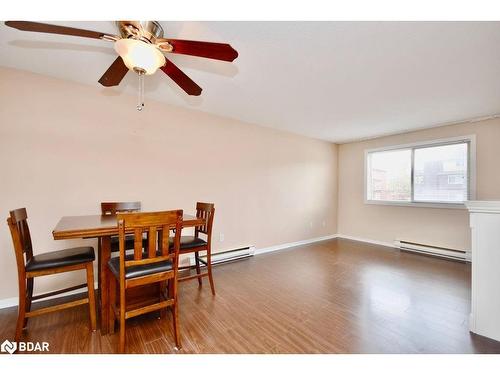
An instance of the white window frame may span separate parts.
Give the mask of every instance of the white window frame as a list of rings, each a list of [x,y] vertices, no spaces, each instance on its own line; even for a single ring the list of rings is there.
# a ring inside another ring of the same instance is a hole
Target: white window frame
[[[403,206],[418,207],[437,208],[458,209],[467,209],[464,203],[436,202],[393,201],[371,200],[367,199],[368,187],[368,157],[370,153],[404,149],[421,148],[465,142],[469,142],[468,153],[468,200],[476,200],[476,134],[447,138],[390,146],[365,150],[364,161],[364,204]],[[413,185],[413,161],[412,159],[411,183]]]

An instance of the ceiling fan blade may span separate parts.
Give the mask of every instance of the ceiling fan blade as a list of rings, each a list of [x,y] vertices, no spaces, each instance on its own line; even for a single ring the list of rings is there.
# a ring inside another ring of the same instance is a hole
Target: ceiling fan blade
[[[76,36],[90,38],[99,39],[116,40],[120,37],[104,33],[88,30],[74,28],[70,27],[47,24],[35,22],[25,21],[6,21],[5,25],[19,30],[26,31],[48,33],[55,34]]]
[[[166,59],[166,63],[163,67],[159,68],[166,74],[180,87],[189,95],[198,96],[201,94],[202,88],[200,87],[193,81],[174,64],[170,60]]]
[[[196,41],[172,39],[162,39],[158,42],[167,41],[173,48],[173,50],[169,52],[175,53],[189,55],[202,57],[230,62],[234,60],[238,57],[238,52],[232,48],[229,44]]]
[[[116,59],[99,80],[98,82],[102,85],[107,87],[120,85],[119,84],[129,70],[124,63],[121,57],[119,55]]]

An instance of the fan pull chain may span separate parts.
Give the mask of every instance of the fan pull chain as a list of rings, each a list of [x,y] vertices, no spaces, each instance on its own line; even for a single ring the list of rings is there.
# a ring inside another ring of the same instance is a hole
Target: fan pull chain
[[[138,99],[137,110],[141,112],[144,106],[144,71],[140,71],[138,72],[139,80],[139,88]]]

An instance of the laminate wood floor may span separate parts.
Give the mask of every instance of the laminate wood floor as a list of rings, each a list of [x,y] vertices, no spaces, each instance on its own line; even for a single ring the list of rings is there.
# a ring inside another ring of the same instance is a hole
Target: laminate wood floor
[[[217,295],[212,297],[207,279],[200,290],[196,281],[180,284],[180,319],[183,348],[178,352],[174,350],[171,314],[163,319],[158,319],[159,314],[153,313],[127,321],[127,351],[133,353],[500,353],[500,343],[468,332],[468,319],[470,308],[470,265],[403,252],[390,248],[341,239],[336,239],[257,256],[249,259],[216,266],[214,272]],[[76,308],[30,319],[24,341],[49,341],[51,353],[114,353],[117,347],[118,334],[102,336],[99,331],[91,333],[88,328],[88,311],[85,305]],[[17,308],[0,309],[0,342],[14,337]]]

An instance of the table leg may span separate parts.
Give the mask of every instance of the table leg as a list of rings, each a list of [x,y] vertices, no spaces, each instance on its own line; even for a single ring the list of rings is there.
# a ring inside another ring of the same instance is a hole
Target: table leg
[[[98,254],[97,258],[98,262],[97,271],[97,282],[98,284],[97,289],[99,292],[100,294],[101,286],[101,238],[99,237],[97,238],[98,246]],[[100,295],[99,293],[99,299],[98,306],[100,309]]]
[[[100,256],[100,274],[99,278],[100,288],[100,301],[101,309],[100,313],[101,329],[101,334],[104,335],[109,332],[109,318],[108,320],[109,302],[108,278],[107,265],[109,260],[111,256],[111,251],[110,236],[103,236],[100,240],[101,242],[99,258]]]

